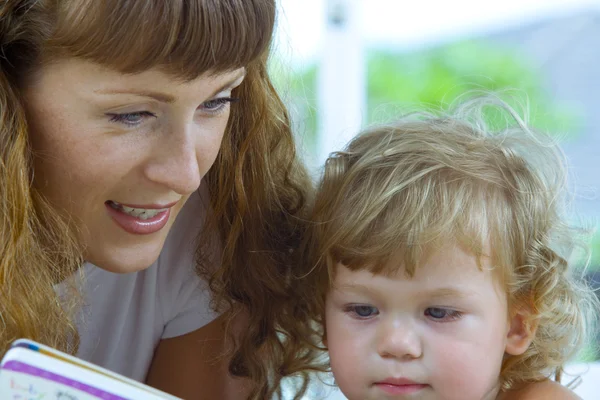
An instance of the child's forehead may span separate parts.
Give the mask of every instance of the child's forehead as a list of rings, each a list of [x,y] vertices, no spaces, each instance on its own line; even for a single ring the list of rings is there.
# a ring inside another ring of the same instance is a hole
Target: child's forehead
[[[351,268],[339,262],[335,267],[335,274],[330,290],[365,295],[371,297],[389,297],[442,298],[456,298],[471,299],[484,298],[490,294],[502,295],[505,291],[489,260],[480,262],[483,268],[479,268],[475,255],[467,253],[459,249],[447,249],[431,256],[410,275],[405,270],[401,265],[394,269],[390,268],[376,274],[367,268]]]
[[[419,270],[426,271],[441,268],[447,271],[448,269],[469,268],[475,265],[481,270],[484,266],[491,267],[491,247],[486,239],[477,252],[452,239],[437,241],[425,246],[420,246],[418,251],[408,246],[404,246],[394,253],[389,255],[383,259],[368,259],[364,261],[356,262],[352,261],[346,262],[342,260],[338,265],[347,265],[353,270],[365,270],[391,277],[406,274],[410,277]],[[416,265],[407,265],[412,263]]]
[[[335,265],[333,286],[344,285],[352,285],[355,281],[376,280],[410,281],[414,283],[422,281],[428,284],[432,284],[436,281],[452,281],[463,282],[478,281],[482,279],[482,275],[492,274],[495,269],[489,256],[478,256],[455,243],[447,242],[446,243],[433,247],[420,258],[417,265],[410,269],[406,268],[406,261],[401,252],[392,256],[382,265],[376,267],[374,263],[356,264],[347,265],[343,262],[339,262]]]

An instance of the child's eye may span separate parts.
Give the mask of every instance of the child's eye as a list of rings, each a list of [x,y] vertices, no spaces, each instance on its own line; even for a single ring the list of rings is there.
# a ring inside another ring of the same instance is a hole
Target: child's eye
[[[239,101],[239,98],[227,97],[221,97],[223,98],[218,98],[204,102],[201,107],[202,107],[203,111],[210,113],[217,113],[222,110],[230,103]]]
[[[129,127],[134,127],[140,125],[145,118],[155,117],[155,114],[147,111],[142,111],[140,112],[127,113],[115,114],[106,114],[110,117],[110,121],[120,123],[128,126]]]
[[[363,319],[369,318],[379,314],[379,312],[377,308],[373,306],[367,305],[350,305],[346,307],[345,311],[353,316]]]
[[[458,319],[462,316],[462,313],[458,311],[450,309],[435,307],[430,307],[425,310],[425,315],[436,321],[446,322],[451,321]]]

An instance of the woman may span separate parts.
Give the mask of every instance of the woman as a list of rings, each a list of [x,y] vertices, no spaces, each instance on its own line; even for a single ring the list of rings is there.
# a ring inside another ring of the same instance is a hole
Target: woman
[[[271,85],[265,67],[276,14],[274,0],[106,0],[6,0],[0,3],[0,240],[0,355],[18,337],[27,337],[71,353],[184,398],[269,398],[286,372],[274,369],[294,354],[296,320],[280,315],[279,305],[290,295],[286,287],[288,258],[296,245],[309,182],[296,155],[286,111]],[[249,378],[255,385],[233,385],[229,373]],[[237,332],[235,348],[226,340]]]

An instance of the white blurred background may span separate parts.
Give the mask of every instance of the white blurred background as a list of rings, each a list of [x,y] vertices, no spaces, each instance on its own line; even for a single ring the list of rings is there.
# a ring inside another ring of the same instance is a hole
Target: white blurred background
[[[272,60],[271,69],[277,85],[291,111],[293,123],[307,162],[316,178],[327,154],[340,148],[366,124],[386,121],[402,110],[414,105],[437,106],[450,104],[466,91],[476,89],[502,91],[507,89],[521,104],[529,100],[531,124],[557,137],[566,151],[573,179],[573,219],[596,228],[600,214],[600,156],[600,50],[600,0],[504,0],[500,1],[448,0],[281,0],[275,56]],[[575,372],[583,371],[583,382],[577,390],[584,400],[600,400],[600,354],[592,343],[573,365]],[[600,286],[600,234],[592,238],[592,259],[585,276]],[[322,388],[315,388],[313,399],[341,399],[339,392],[326,395]]]

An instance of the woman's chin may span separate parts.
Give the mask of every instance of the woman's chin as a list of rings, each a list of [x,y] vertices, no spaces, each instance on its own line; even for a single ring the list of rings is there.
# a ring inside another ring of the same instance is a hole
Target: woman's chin
[[[128,251],[116,251],[110,254],[96,255],[90,254],[85,258],[86,262],[89,262],[97,267],[110,272],[120,274],[138,272],[146,269],[152,265],[157,259],[160,253],[160,249],[154,252],[146,252],[142,254],[131,249]]]

